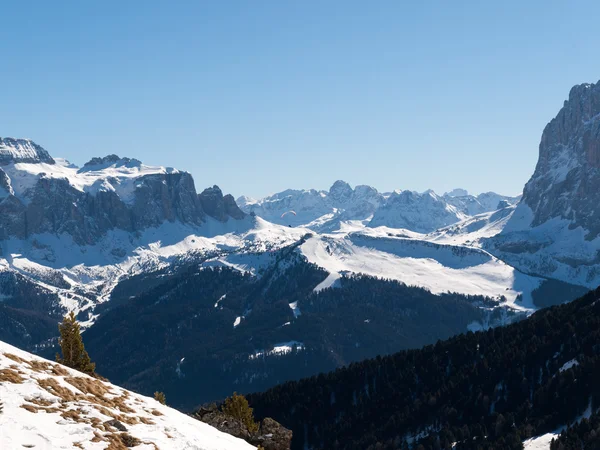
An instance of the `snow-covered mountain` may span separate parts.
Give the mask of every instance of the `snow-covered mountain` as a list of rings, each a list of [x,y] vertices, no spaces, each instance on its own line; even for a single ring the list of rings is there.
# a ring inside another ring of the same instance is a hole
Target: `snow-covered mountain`
[[[476,196],[470,195],[465,189],[456,189],[443,195],[444,200],[464,214],[471,216],[493,211],[500,209],[504,207],[517,204],[522,195],[514,196],[506,196],[491,192],[482,193]]]
[[[426,233],[463,220],[470,216],[497,210],[502,206],[516,204],[520,197],[510,197],[488,192],[474,197],[461,188],[440,196],[431,190],[421,193],[407,190],[381,194],[373,187],[361,185],[353,189],[348,183],[339,180],[334,183],[329,191],[303,190],[288,190],[257,200],[243,196],[237,199],[237,203],[243,211],[255,214],[273,223],[294,226],[304,226],[315,231],[336,231],[346,222],[360,222],[371,227],[384,226],[395,228],[402,228],[417,232]]]
[[[7,449],[33,448],[38,449],[98,449],[135,447],[141,449],[164,449],[233,450],[254,449],[252,445],[168,407],[151,398],[145,397],[30,354],[0,341],[0,448]]]
[[[597,206],[600,200],[600,83],[579,85],[572,88],[566,101],[556,117],[544,129],[539,148],[539,159],[533,175],[525,187],[522,200],[500,234],[486,243],[486,248],[510,264],[524,271],[593,287],[600,285],[600,210]]]
[[[333,286],[344,273],[361,273],[424,287],[437,294],[450,291],[468,295],[479,294],[499,299],[508,298],[507,308],[525,312],[535,310],[532,294],[544,280],[521,275],[503,261],[481,249],[483,239],[498,234],[514,208],[506,205],[517,200],[491,193],[473,196],[459,189],[440,197],[430,190],[422,194],[405,190],[385,195],[368,186],[352,187],[339,180],[327,191],[286,191],[262,200],[239,199],[245,215],[233,198],[214,186],[198,194],[190,174],[176,169],[144,165],[138,160],[111,155],[91,160],[80,168],[50,154],[30,140],[1,139],[0,179],[4,196],[0,200],[0,321],[5,338],[29,347],[40,343],[56,333],[55,323],[66,311],[74,310],[85,327],[92,325],[98,316],[97,306],[110,300],[113,289],[126,279],[186,261],[199,261],[203,267],[228,266],[258,277],[274,263],[273,252],[305,241],[297,250],[303,259],[328,271],[329,277],[319,288]],[[470,214],[500,206],[498,213]],[[284,214],[292,209],[297,214]],[[516,298],[525,300],[515,305]]]
[[[352,189],[348,183],[338,180],[331,187],[328,191],[304,190],[287,190],[270,196],[260,200],[255,200],[248,197],[240,197],[237,201],[240,208],[247,213],[253,213],[270,222],[282,225],[303,226],[316,230],[335,228],[341,221],[350,220],[364,221],[370,218],[377,208],[386,202],[384,196],[375,189],[369,186],[362,185]],[[295,213],[288,214],[289,210]]]
[[[411,191],[393,192],[384,205],[376,210],[369,224],[370,227],[386,226],[392,228],[401,228],[422,233],[427,233],[437,229],[466,219],[468,216],[449,203],[443,198],[430,191],[421,194]]]
[[[33,235],[46,233],[70,235],[78,244],[93,244],[110,230],[116,229],[135,232],[167,222],[179,221],[183,223],[202,224],[208,215],[225,222],[228,218],[240,219],[244,217],[231,196],[223,196],[217,186],[198,194],[189,173],[170,168],[147,166],[137,160],[110,155],[102,158],[94,158],[80,168],[62,159],[53,159],[43,148],[29,140],[13,139],[0,139],[0,238],[15,237],[25,239]]]

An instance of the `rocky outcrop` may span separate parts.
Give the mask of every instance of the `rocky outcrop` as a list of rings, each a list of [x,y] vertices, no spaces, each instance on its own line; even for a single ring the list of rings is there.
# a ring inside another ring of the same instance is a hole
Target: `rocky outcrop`
[[[261,422],[258,434],[251,439],[250,443],[254,445],[263,447],[266,450],[287,450],[291,448],[292,435],[292,431],[284,427],[278,422],[270,418],[266,418]]]
[[[244,218],[246,215],[237,205],[233,197],[229,194],[224,196],[220,188],[216,185],[211,188],[208,188],[198,195],[199,202],[202,208],[208,215],[220,221],[224,222],[231,218],[239,220]]]
[[[197,194],[193,178],[189,173],[168,168],[144,166],[139,160],[113,155],[93,158],[80,169],[62,161],[56,163],[44,149],[29,140],[0,139],[0,194],[0,240],[10,237],[25,238],[39,233],[68,234],[79,244],[95,244],[108,230],[115,229],[136,232],[168,222],[178,222],[200,226],[208,215],[222,221],[246,217],[229,194],[224,196],[218,187],[211,188],[206,196]],[[43,163],[52,165],[50,169],[46,166],[20,166],[15,162]]]
[[[218,408],[214,403],[200,408],[193,414],[193,417],[216,428],[221,431],[244,440],[255,446],[260,446],[267,450],[289,450],[291,447],[292,435],[292,431],[284,427],[276,421],[270,418],[265,418],[260,424],[257,432],[251,433],[245,425],[240,420],[223,413]]]
[[[528,206],[533,213],[531,226],[538,226],[553,218],[567,219],[573,228],[580,226],[586,230],[588,239],[592,239],[600,234],[600,209],[596,208],[600,200],[600,83],[596,84],[584,84],[573,87],[569,93],[569,97],[558,114],[544,129],[539,147],[539,158],[533,175],[526,185],[523,194],[523,204]]]

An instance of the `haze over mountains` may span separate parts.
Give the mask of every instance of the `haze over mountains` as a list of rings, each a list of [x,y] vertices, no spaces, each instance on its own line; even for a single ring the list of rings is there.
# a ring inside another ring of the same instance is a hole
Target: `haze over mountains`
[[[469,330],[478,330],[523,319],[541,307],[570,300],[600,283],[600,270],[597,204],[600,137],[600,89],[597,84],[573,87],[565,105],[544,131],[537,167],[521,198],[489,193],[473,196],[459,189],[443,195],[406,190],[383,194],[368,186],[353,187],[337,180],[329,191],[289,190],[260,200],[234,199],[215,186],[198,192],[191,174],[173,168],[148,166],[137,160],[113,155],[93,159],[80,168],[54,156],[28,139],[0,139],[0,295],[0,340],[49,354],[56,338],[56,325],[66,311],[74,310],[82,322],[92,357],[115,381],[148,393],[159,385],[180,405],[218,398],[236,388],[243,392],[267,388],[281,381],[334,368],[370,356],[420,346]],[[216,392],[192,383],[201,374],[221,384]]]

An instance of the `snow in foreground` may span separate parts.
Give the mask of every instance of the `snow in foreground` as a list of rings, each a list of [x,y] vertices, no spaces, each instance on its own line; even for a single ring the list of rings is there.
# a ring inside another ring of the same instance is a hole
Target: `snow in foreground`
[[[0,400],[3,409],[0,413],[0,449],[94,449],[123,448],[122,439],[131,439],[139,450],[174,449],[207,450],[236,450],[255,448],[249,444],[148,398],[95,379],[22,351],[0,341]],[[127,430],[121,431],[106,422],[117,419]]]

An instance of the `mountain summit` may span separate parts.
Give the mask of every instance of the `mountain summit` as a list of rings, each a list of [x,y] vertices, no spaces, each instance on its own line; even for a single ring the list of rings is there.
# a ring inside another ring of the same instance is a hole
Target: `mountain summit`
[[[539,147],[539,158],[534,173],[525,187],[522,200],[500,235],[492,239],[487,245],[490,250],[506,261],[522,270],[593,287],[600,283],[600,261],[597,254],[600,249],[600,210],[596,207],[600,201],[600,83],[578,85],[572,88],[566,101],[557,115],[544,129]]]
[[[0,138],[0,165],[5,165],[11,163],[34,163],[41,162],[50,164],[54,164],[54,160],[45,149],[28,139]]]

